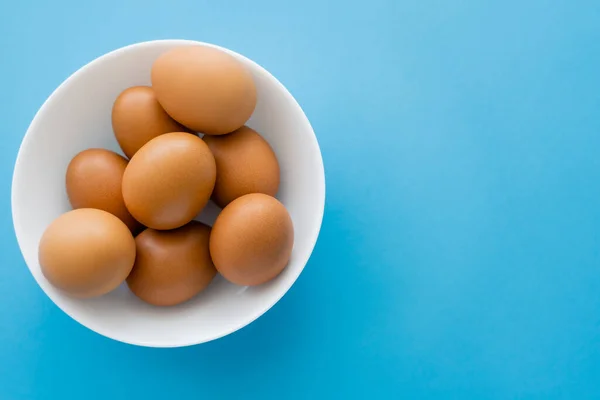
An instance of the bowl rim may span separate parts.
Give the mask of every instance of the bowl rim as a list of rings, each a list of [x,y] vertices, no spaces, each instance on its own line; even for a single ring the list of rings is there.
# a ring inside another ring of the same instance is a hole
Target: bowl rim
[[[251,324],[277,304],[290,289],[296,281],[306,266],[317,242],[322,225],[325,206],[326,189],[324,164],[320,147],[313,128],[304,111],[290,92],[275,76],[259,64],[243,55],[225,47],[207,42],[184,39],[160,39],[138,42],[114,49],[95,58],[83,65],[61,82],[46,99],[34,115],[21,141],[13,169],[11,189],[11,215],[18,246],[24,261],[38,286],[51,301],[57,307],[80,325],[87,329],[107,338],[120,342],[136,346],[162,348],[186,347],[209,342],[229,335]],[[304,252],[304,257],[298,261],[302,266],[288,284],[277,289],[277,294],[261,308],[241,319],[239,324],[212,335],[207,336],[199,340],[192,340],[169,343],[156,343],[123,339],[111,334],[110,330],[100,330],[85,324],[73,313],[67,312],[57,301],[53,295],[46,291],[30,267],[23,249],[23,237],[27,234],[17,222],[15,193],[23,183],[16,181],[18,171],[24,163],[23,152],[31,140],[32,136],[31,132],[35,127],[38,119],[49,105],[73,79],[82,74],[93,64],[119,55],[137,47],[153,46],[162,43],[177,45],[199,45],[211,47],[224,51],[242,59],[267,75],[271,79],[281,93],[297,106],[302,118],[310,129],[312,136],[313,151],[319,171],[318,181],[319,191],[319,213],[315,219],[316,224],[309,236],[309,244]]]

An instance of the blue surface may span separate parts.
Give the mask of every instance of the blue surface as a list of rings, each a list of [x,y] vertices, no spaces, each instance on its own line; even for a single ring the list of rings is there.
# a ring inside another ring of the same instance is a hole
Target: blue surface
[[[478,1],[371,0],[362,2],[308,0],[298,1],[174,1],[61,1],[4,1],[0,6],[0,152],[0,225],[0,399],[87,399],[290,398],[400,398],[423,399],[600,398],[600,1]],[[291,90],[315,127],[323,152],[329,189],[322,233],[311,261],[296,284],[278,305],[249,327],[219,341],[190,348],[169,350],[137,348],[108,340],[74,323],[45,297],[26,268],[14,237],[10,212],[10,182],[18,146],[34,114],[54,88],[79,67],[103,53],[134,42],[160,38],[187,38],[217,43],[247,55],[267,68]]]

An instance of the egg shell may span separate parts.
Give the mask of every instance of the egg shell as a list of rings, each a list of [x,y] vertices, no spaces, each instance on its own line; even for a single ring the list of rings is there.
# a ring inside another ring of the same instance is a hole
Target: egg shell
[[[217,176],[212,198],[220,207],[224,207],[232,201],[243,195],[253,193],[261,193],[273,196],[277,194],[280,181],[280,168],[275,154],[269,144],[255,131],[247,126],[243,127],[227,135],[217,136],[207,136],[203,138],[214,155],[217,168]]]
[[[151,82],[159,102],[169,115],[182,124],[195,131],[211,135],[225,134],[240,128],[251,116],[255,108],[257,100],[257,92],[251,73],[233,56],[218,49],[206,46],[183,46],[171,50],[158,57],[153,64],[151,71]]]
[[[129,228],[135,234],[142,228],[140,223],[134,219],[125,206],[122,193],[122,183],[123,175],[127,165],[127,160],[117,153],[103,149],[88,149],[77,154],[68,165],[66,175],[66,190],[71,205],[74,209],[83,208],[94,208],[106,211],[120,218]]]
[[[165,133],[181,131],[185,131],[185,128],[174,120],[166,113],[157,100],[154,92],[152,88],[147,86],[135,86],[125,90],[118,96],[113,105],[112,112],[112,125],[115,136],[121,148],[126,156],[130,158],[146,143],[155,137]]]
[[[235,200],[222,210],[214,223],[210,239],[210,253],[216,268],[226,279],[235,284],[242,285],[257,285],[267,282],[275,277],[286,267],[291,255],[294,237],[294,232],[291,218],[285,207],[276,199],[268,195],[256,193],[245,195]]]
[[[153,229],[166,230],[181,227],[193,219],[204,207],[210,198],[215,183],[216,167],[214,158],[207,145],[199,137],[183,132],[175,132],[158,136],[147,143],[130,160],[123,177],[122,188],[124,201],[129,212],[144,225]]]
[[[159,231],[148,228],[136,237],[137,257],[131,273],[127,279],[127,283],[132,292],[141,299],[151,304],[159,306],[171,306],[187,301],[207,287],[217,273],[210,256],[209,249],[210,228],[199,222],[193,221],[182,227],[168,231]]]
[[[101,210],[83,208],[70,211],[60,216],[49,225],[43,234],[39,244],[39,261],[42,272],[48,281],[56,287],[75,297],[86,298],[104,295],[119,286],[126,278],[132,269],[136,255],[135,241],[130,231],[122,221],[110,213]]]

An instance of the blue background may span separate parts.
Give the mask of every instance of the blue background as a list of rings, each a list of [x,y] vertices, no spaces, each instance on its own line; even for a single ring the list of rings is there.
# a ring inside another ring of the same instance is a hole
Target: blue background
[[[600,398],[600,1],[371,0],[367,1],[174,1],[20,1],[0,4],[0,184],[0,399],[125,399],[375,397],[427,399]],[[18,147],[31,119],[48,95],[75,70],[101,54],[130,43],[160,38],[183,38],[214,42],[242,53],[266,67],[288,87],[310,118],[322,146],[328,185],[326,212],[319,243],[304,273],[282,301],[251,326],[216,342],[184,349],[141,349],[107,340],[72,321],[47,299],[28,272],[15,241],[10,212],[10,183]]]

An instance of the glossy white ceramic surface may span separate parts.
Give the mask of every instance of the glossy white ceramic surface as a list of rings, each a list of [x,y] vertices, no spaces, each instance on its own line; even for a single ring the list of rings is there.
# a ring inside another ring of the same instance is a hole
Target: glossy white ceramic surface
[[[44,230],[53,219],[70,209],[64,185],[66,167],[73,156],[83,149],[97,147],[120,151],[111,129],[111,107],[118,94],[127,87],[150,84],[150,69],[154,60],[165,51],[176,46],[209,44],[179,40],[166,40],[140,43],[119,49],[98,58],[80,69],[59,86],[38,111],[23,140],[15,166],[12,189],[12,209],[15,232],[25,260],[36,281],[54,303],[79,323],[98,333],[122,342],[153,347],[175,347],[196,344],[216,339],[242,328],[266,312],[286,293],[299,276],[309,258],[318,237],[324,209],[325,185],[323,163],[316,137],[303,111],[285,87],[263,68],[245,57],[227,50],[247,66],[254,76],[258,91],[258,105],[248,125],[261,133],[274,149],[281,167],[281,184],[278,197],[288,209],[294,222],[295,242],[290,263],[281,275],[269,283],[251,288],[235,286],[218,276],[207,289],[191,301],[175,307],[161,308],[151,306],[139,300],[123,285],[110,294],[96,299],[82,300],[70,298],[49,284],[42,274],[38,261],[38,242]],[[198,218],[211,223],[218,211],[212,203]]]

